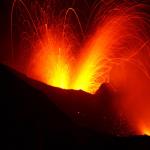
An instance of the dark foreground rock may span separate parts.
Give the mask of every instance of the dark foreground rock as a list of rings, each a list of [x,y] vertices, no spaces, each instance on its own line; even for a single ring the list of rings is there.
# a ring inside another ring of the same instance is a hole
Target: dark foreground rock
[[[102,149],[106,149],[108,146],[112,146],[112,148],[140,148],[144,149],[144,148],[149,146],[150,139],[146,136],[132,137],[120,137],[114,136],[115,130],[116,125],[113,123],[117,121],[117,116],[111,104],[113,100],[113,94],[109,91],[107,85],[103,85],[96,95],[92,95],[84,92],[83,91],[65,90],[48,86],[42,83],[32,80],[21,74],[15,71],[4,65],[0,65],[0,87],[1,91],[0,94],[1,106],[3,107],[3,111],[2,115],[6,121],[1,120],[2,124],[4,124],[4,130],[6,137],[6,149],[30,150],[31,149],[41,150],[53,148],[52,147],[53,144],[56,148],[63,144],[69,148],[74,148],[82,145],[87,146],[98,146]],[[122,125],[119,130],[128,131]],[[105,99],[112,99],[107,101]]]

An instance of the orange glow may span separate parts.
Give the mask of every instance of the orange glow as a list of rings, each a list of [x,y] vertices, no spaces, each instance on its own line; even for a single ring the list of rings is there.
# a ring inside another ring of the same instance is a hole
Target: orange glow
[[[80,89],[89,93],[94,94],[103,82],[109,82],[118,93],[120,99],[118,101],[114,101],[117,107],[118,114],[123,114],[127,120],[128,124],[135,132],[135,134],[143,134],[150,135],[150,64],[150,20],[149,7],[141,3],[126,1],[120,4],[114,1],[111,6],[107,3],[97,12],[92,17],[94,23],[88,28],[90,31],[84,35],[81,31],[82,27],[78,16],[73,8],[68,8],[64,14],[64,10],[57,16],[51,14],[53,11],[46,12],[45,8],[40,9],[41,14],[33,18],[29,11],[27,11],[27,15],[35,28],[35,32],[31,35],[32,37],[29,41],[31,42],[30,55],[27,62],[27,71],[23,71],[30,77],[43,82],[49,85],[66,89],[73,89],[78,90]],[[80,30],[77,28],[73,29],[75,25],[71,22],[74,15]],[[97,10],[98,4],[96,4],[90,9],[94,8]],[[80,41],[81,34],[83,34],[84,40]],[[69,13],[73,13],[73,16],[69,17]],[[25,8],[25,4],[20,0]],[[91,10],[92,14],[96,10]],[[38,17],[38,21],[33,19]]]
[[[139,130],[143,136],[144,135],[150,136],[150,130],[149,126],[144,124],[143,126],[143,124],[139,124],[140,126],[139,125]]]
[[[115,63],[112,57],[117,57],[113,56],[115,52],[119,51],[121,46],[124,46],[124,40],[128,37],[124,36],[119,36],[124,33],[129,36],[126,32],[127,28],[130,24],[130,20],[133,14],[123,14],[125,15],[114,14],[110,15],[104,20],[102,25],[97,27],[92,37],[88,39],[82,49],[80,49],[78,57],[72,53],[70,48],[72,43],[71,42],[66,44],[65,41],[66,39],[59,34],[56,27],[51,27],[45,30],[45,34],[40,40],[40,45],[35,43],[36,52],[34,52],[32,57],[31,64],[33,64],[32,68],[34,68],[35,72],[31,71],[28,73],[34,73],[30,76],[38,75],[37,79],[42,81],[50,85],[66,89],[74,89],[78,90],[80,89],[90,93],[94,94],[103,82],[109,82],[109,72],[112,67],[111,63]],[[124,54],[126,55],[127,52],[122,48]],[[121,41],[121,44],[116,45],[116,43]],[[126,26],[123,25],[126,24]]]
[[[33,69],[29,71],[29,74],[33,77],[48,84],[53,86],[62,88],[67,89],[69,88],[69,84],[70,68],[70,60],[68,47],[60,40],[62,39],[56,39],[61,37],[55,36],[57,37],[52,36],[56,33],[51,32],[53,31],[46,30],[46,34],[44,36],[35,46],[35,48],[38,52],[33,53],[31,65],[33,65],[32,68]]]
[[[144,135],[150,136],[150,130],[148,129],[144,129],[143,132],[144,130]]]

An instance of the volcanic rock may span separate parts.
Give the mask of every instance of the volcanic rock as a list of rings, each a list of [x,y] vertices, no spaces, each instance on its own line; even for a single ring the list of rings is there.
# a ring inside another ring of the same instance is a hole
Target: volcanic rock
[[[15,71],[4,65],[0,65],[0,88],[1,90],[0,97],[4,111],[3,116],[8,121],[2,121],[4,124],[4,132],[8,133],[6,141],[7,143],[8,149],[15,150],[25,149],[26,150],[34,149],[38,150],[50,149],[52,145],[59,146],[59,144],[71,144],[72,146],[87,145],[99,145],[103,150],[103,145],[105,148],[111,145],[113,149],[117,147],[122,148],[122,146],[128,148],[128,144],[134,147],[139,147],[139,141],[146,145],[150,139],[147,137],[138,137],[126,138],[116,137],[112,136],[112,132],[114,127],[113,122],[117,121],[115,114],[113,115],[114,108],[111,108],[111,105],[114,99],[115,98],[105,96],[111,93],[105,84],[100,88],[100,95],[99,92],[94,95],[92,95],[82,91],[66,90],[61,89],[52,87],[31,79],[22,74]],[[111,98],[111,100],[106,100],[104,96]],[[104,91],[101,93],[102,89]],[[106,95],[103,93],[107,93]],[[113,118],[112,120],[109,118]],[[96,127],[96,123],[98,124]]]

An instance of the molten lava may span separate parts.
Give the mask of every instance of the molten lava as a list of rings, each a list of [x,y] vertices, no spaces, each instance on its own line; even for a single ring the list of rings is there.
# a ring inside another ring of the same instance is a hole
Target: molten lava
[[[57,33],[56,32],[54,33],[50,31],[46,31],[46,35],[43,36],[45,37],[38,42],[40,43],[35,43],[36,51],[38,52],[33,53],[33,59],[31,56],[32,60],[33,66],[32,72],[34,77],[35,74],[35,76],[37,75],[36,79],[40,80],[50,85],[66,89],[70,88],[69,87],[69,81],[70,71],[69,50],[69,46],[64,45],[64,42],[63,44],[60,38],[52,36]]]
[[[135,134],[145,134],[150,135],[150,96],[149,92],[150,88],[150,73],[149,60],[150,38],[149,27],[150,16],[148,12],[149,8],[147,5],[141,4],[134,2],[124,2],[123,4],[119,4],[113,0],[113,3],[101,5],[105,8],[97,10],[98,5],[101,3],[94,4],[92,12],[95,12],[93,19],[96,23],[91,25],[92,29],[88,36],[85,34],[84,42],[80,42],[80,40],[75,37],[75,32],[81,33],[79,30],[73,31],[73,24],[66,22],[68,13],[73,13],[78,21],[80,20],[72,7],[69,12],[67,9],[63,16],[55,16],[53,22],[51,15],[42,9],[39,10],[41,14],[37,17],[42,16],[38,21],[33,19],[29,14],[30,20],[36,29],[36,34],[37,38],[33,38],[29,41],[32,43],[30,56],[28,61],[26,74],[31,77],[53,86],[68,89],[82,90],[94,94],[103,82],[107,82],[111,83],[121,96],[119,101],[113,103],[117,103],[119,113],[124,115],[128,119],[128,123],[136,130]],[[78,22],[80,28],[82,23]]]

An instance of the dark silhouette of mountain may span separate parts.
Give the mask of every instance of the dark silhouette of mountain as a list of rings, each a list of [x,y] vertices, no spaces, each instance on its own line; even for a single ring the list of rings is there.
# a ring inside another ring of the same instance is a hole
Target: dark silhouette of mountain
[[[118,119],[112,103],[115,98],[114,93],[111,89],[108,84],[103,84],[95,95],[92,95],[82,91],[69,90],[65,90],[49,86],[37,81],[33,80],[18,72],[4,65],[0,65],[0,90],[1,88],[0,97],[4,111],[2,115],[7,121],[2,121],[4,124],[4,132],[7,133],[6,143],[8,149],[15,150],[19,149],[28,150],[32,149],[41,150],[54,148],[52,146],[58,147],[61,145],[66,146],[69,148],[75,148],[82,145],[87,146],[99,146],[99,148],[104,149],[108,148],[110,146],[113,148],[131,148],[145,148],[142,146],[148,146],[150,138],[146,136],[132,137],[119,137],[113,135],[118,133],[122,130],[128,132],[130,129],[120,125],[120,130],[115,132],[116,125],[113,123],[118,121]]]

